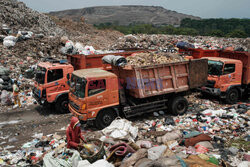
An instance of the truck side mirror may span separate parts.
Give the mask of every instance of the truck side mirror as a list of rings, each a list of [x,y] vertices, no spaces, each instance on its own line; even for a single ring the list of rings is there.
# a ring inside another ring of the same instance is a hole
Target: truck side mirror
[[[70,74],[68,72],[67,77],[68,81],[70,78]]]

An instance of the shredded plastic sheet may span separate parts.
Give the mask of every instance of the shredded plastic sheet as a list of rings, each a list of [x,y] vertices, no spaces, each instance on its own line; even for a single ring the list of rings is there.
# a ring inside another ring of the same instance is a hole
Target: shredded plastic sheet
[[[132,122],[129,121],[125,119],[116,119],[109,126],[102,130],[103,133],[107,136],[109,136],[116,139],[126,139],[134,141],[134,140],[137,136],[138,132],[138,127],[134,126],[132,126]]]
[[[69,152],[73,154],[72,156],[68,156],[68,158],[64,158],[56,157],[54,156],[55,152],[53,152],[53,151],[45,155],[44,159],[43,160],[43,167],[72,167],[73,162],[75,164],[76,164],[80,161],[82,160],[78,151],[69,149],[65,149],[62,154]]]
[[[114,167],[114,165],[103,159],[104,160],[99,160],[92,164],[90,164],[87,160],[81,161],[78,163],[78,167]]]
[[[122,56],[107,55],[102,58],[103,63],[115,65],[113,66],[123,66],[127,64],[127,62],[126,58],[125,58]]]

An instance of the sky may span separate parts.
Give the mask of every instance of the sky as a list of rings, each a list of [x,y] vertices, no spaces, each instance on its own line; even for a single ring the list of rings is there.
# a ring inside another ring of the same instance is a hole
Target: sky
[[[106,6],[129,5],[136,5],[157,6],[161,6],[167,9],[176,11],[180,13],[188,14],[205,18],[250,18],[250,12],[249,8],[250,4],[250,0],[18,0],[25,2],[27,6],[31,8],[40,12],[46,12],[63,10],[70,9],[77,9],[86,7],[99,6]]]

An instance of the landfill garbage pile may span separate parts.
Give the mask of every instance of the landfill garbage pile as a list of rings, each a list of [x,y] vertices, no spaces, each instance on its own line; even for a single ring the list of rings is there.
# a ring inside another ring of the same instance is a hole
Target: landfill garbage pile
[[[30,96],[27,98],[30,100],[24,100],[27,99],[26,93],[31,94],[34,83],[33,79],[35,74],[36,64],[43,59],[47,57],[52,57],[61,59],[66,58],[58,52],[60,45],[60,38],[56,37],[42,38],[34,37],[36,36],[29,37],[29,33],[18,37],[24,38],[28,38],[30,39],[24,39],[16,42],[14,46],[10,48],[4,46],[0,43],[1,50],[0,51],[1,58],[0,59],[0,90],[12,91],[12,87],[14,80],[18,80],[23,97],[21,97],[21,102],[28,104],[33,104],[34,99],[33,101]],[[2,105],[6,104],[7,105],[12,105],[8,103],[1,103]],[[7,111],[4,108],[3,111]],[[10,98],[12,97],[7,96]]]
[[[78,151],[74,150],[66,149],[65,136],[61,136],[56,134],[44,136],[40,133],[33,135],[35,139],[23,144],[22,148],[11,152],[6,148],[0,152],[0,165],[22,165],[51,166],[53,163],[64,166],[87,166],[85,167],[100,166],[110,167],[117,166],[180,166],[205,166],[209,167],[214,166],[236,166],[247,167],[250,163],[250,143],[249,128],[250,122],[249,118],[250,114],[250,105],[246,103],[231,105],[220,105],[209,100],[195,99],[190,105],[187,114],[180,116],[175,116],[167,115],[162,111],[154,113],[154,117],[148,116],[138,121],[130,121],[119,118],[113,121],[111,125],[100,131],[84,130],[82,134],[88,142],[84,145],[84,149]]]
[[[30,31],[37,33],[43,33],[47,35],[64,35],[65,31],[57,26],[50,18],[50,17],[44,14],[42,14],[29,8],[22,2],[15,0],[0,0],[0,12],[1,10],[0,17],[0,25],[4,24],[8,24],[12,30],[12,33],[19,31],[17,30]]]
[[[117,43],[111,46],[111,49],[128,48],[152,49],[156,49],[159,50],[172,52],[172,50],[178,50],[177,46],[176,48],[178,42],[184,42],[192,44],[195,48],[210,49],[223,49],[229,47],[231,47],[236,50],[247,51],[250,47],[250,42],[249,38],[244,39],[242,38],[221,38],[217,37],[201,36],[195,36],[173,35],[168,35],[156,34],[152,35],[143,34],[139,35],[126,35],[118,39]]]
[[[182,57],[177,54],[173,53],[155,52],[151,52],[147,53],[139,53],[133,54],[133,55],[126,58],[128,62],[129,65],[140,66],[154,65],[158,64],[162,64],[175,62],[182,61],[183,59]]]

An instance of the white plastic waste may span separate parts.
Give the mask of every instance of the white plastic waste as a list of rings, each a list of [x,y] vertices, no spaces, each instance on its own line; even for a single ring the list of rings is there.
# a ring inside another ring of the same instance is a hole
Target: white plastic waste
[[[4,105],[11,105],[12,101],[11,98],[12,100],[12,96],[10,95],[13,95],[5,90],[3,90],[1,94],[1,104]]]
[[[83,45],[81,43],[77,42],[76,41],[75,48],[79,54],[86,54],[87,53],[84,49]]]
[[[114,167],[114,165],[103,159],[101,160],[99,160],[95,162],[92,164],[90,164],[87,160],[79,161],[78,166],[79,167]]]
[[[84,49],[85,50],[89,53],[87,54],[94,54],[95,52],[95,50],[93,46],[85,46]]]
[[[138,127],[134,126],[132,126],[132,122],[129,121],[125,119],[116,119],[109,126],[102,130],[103,133],[107,136],[109,136],[116,139],[128,139],[134,141],[134,140],[137,136],[138,132]]]
[[[148,150],[148,159],[155,160],[161,157],[161,156],[167,148],[168,147],[164,145],[160,145],[162,146],[153,147],[149,149]]]
[[[202,113],[206,115],[208,114],[212,116],[223,116],[221,115],[226,114],[227,111],[222,109],[218,110],[214,110],[208,109],[206,111],[205,109]]]
[[[249,167],[250,166],[250,162],[248,161],[243,161],[237,166],[240,167]]]
[[[16,37],[12,36],[8,36],[4,38],[3,41],[3,45],[7,47],[11,47],[15,46],[17,39]]]

